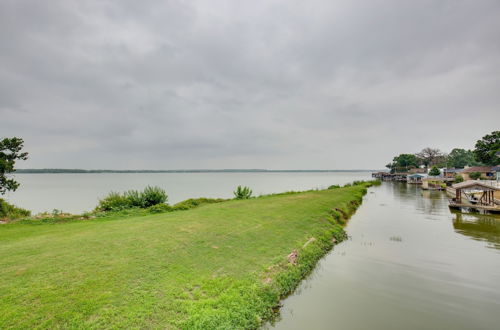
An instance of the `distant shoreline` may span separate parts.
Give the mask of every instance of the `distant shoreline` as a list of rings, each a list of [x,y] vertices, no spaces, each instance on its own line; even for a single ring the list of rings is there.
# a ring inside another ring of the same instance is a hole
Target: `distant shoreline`
[[[278,170],[256,169],[203,169],[157,170],[96,170],[74,169],[59,169],[56,168],[52,169],[17,169],[15,173],[20,174],[87,174],[110,173],[278,173],[282,172],[287,173],[298,173],[302,172],[306,173],[319,172],[371,172],[376,170],[359,169],[351,170]]]

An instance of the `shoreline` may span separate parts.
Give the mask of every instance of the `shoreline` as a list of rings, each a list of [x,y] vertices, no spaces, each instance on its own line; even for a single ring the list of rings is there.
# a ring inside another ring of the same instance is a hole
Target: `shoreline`
[[[1,321],[5,327],[68,327],[72,321],[87,327],[147,327],[204,328],[222,327],[237,328],[257,328],[276,319],[281,301],[295,290],[333,246],[346,238],[343,226],[360,205],[368,187],[374,184],[365,182],[354,186],[327,190],[277,194],[246,200],[236,200],[201,206],[190,210],[157,214],[124,216],[116,214],[109,217],[80,221],[72,221],[66,224],[49,223],[38,226],[16,223],[0,226],[0,239],[6,238],[4,252],[8,254],[9,266],[0,269],[1,276],[13,279],[0,284],[0,289],[10,293],[0,305],[0,310],[11,310],[10,316]],[[36,298],[41,301],[29,314],[24,314],[22,305]],[[88,311],[79,304],[85,305],[90,297],[100,297]],[[147,323],[143,318],[143,313],[149,314]],[[47,300],[50,296],[59,298],[53,301]],[[59,314],[64,305],[64,316]],[[49,292],[43,287],[53,287]],[[72,297],[72,303],[67,302],[68,297]]]

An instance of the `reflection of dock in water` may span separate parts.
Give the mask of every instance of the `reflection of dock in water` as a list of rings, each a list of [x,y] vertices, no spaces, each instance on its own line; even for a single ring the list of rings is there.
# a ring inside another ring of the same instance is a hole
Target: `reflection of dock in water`
[[[470,214],[463,214],[458,212],[454,212],[455,217],[453,220],[453,227],[456,232],[469,237],[475,240],[484,241],[491,244],[491,248],[500,249],[500,217],[492,215]]]

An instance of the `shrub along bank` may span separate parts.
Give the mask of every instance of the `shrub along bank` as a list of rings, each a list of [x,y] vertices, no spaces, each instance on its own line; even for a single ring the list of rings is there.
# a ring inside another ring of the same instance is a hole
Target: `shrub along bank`
[[[369,183],[360,183],[354,186],[327,190],[285,194],[207,204],[182,212],[170,212],[137,216],[107,218],[52,225],[31,226],[20,223],[7,224],[0,227],[0,276],[5,280],[0,283],[0,328],[186,328],[199,329],[258,328],[264,320],[273,318],[273,310],[281,298],[293,291],[301,279],[311,271],[317,262],[334,244],[346,238],[342,225],[360,203]]]
[[[31,215],[31,211],[23,209],[10,204],[4,200],[0,198],[0,221],[4,221],[26,217]]]

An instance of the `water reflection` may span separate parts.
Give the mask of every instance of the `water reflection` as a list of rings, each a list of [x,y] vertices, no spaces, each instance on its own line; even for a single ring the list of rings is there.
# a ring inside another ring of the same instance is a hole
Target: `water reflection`
[[[500,249],[500,217],[492,215],[472,214],[465,214],[458,212],[454,212],[453,225],[456,232],[472,238],[476,240],[488,242],[488,247],[496,249]]]
[[[497,329],[500,322],[500,218],[491,215],[451,213],[448,207],[448,200],[445,192],[433,191],[422,191],[418,186],[401,183],[384,183],[379,187],[371,188],[359,209],[349,222],[346,229],[351,238],[335,247],[333,251],[321,261],[310,277],[299,286],[299,291],[284,300],[280,320],[275,324],[266,327],[275,329],[404,329]]]

